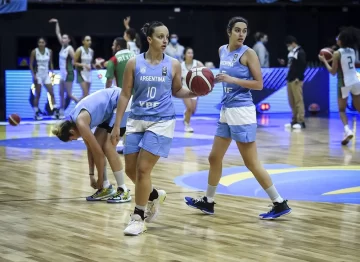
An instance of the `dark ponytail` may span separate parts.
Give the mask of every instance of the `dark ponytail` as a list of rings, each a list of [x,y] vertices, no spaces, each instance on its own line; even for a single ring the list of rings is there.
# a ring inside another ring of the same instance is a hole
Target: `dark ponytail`
[[[154,30],[155,28],[160,26],[164,26],[165,25],[161,22],[157,21],[152,21],[154,22],[146,23],[145,23],[141,29],[142,33],[147,37],[151,37],[154,32]]]
[[[341,41],[342,47],[346,48],[347,47],[353,48],[356,49],[360,47],[360,29],[350,26],[351,27],[346,27],[341,29],[341,31],[339,35],[339,40]]]

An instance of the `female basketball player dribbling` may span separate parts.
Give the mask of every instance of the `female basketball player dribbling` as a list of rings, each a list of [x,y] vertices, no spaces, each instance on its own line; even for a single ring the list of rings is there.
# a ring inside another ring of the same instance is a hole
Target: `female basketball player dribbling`
[[[74,60],[75,60],[74,66],[75,65],[77,69],[77,80],[81,87],[83,92],[83,96],[79,99],[77,100],[80,100],[88,95],[89,95],[92,78],[91,79],[92,74],[91,69],[92,69],[92,65],[94,54],[93,50],[90,48],[91,44],[91,37],[87,35],[83,37],[82,42],[83,46],[79,47],[76,51]]]
[[[192,48],[188,47],[187,47],[184,52],[184,60],[181,64],[182,74],[182,81],[183,87],[187,87],[186,80],[186,76],[190,69],[196,67],[204,66],[201,62],[194,59],[194,53]],[[190,121],[191,117],[195,112],[197,105],[198,97],[196,97],[191,99],[187,98],[183,99],[184,103],[186,107],[186,110],[184,114],[184,118],[185,132],[193,132],[193,128],[190,125]]]
[[[324,56],[319,55],[319,59],[323,62],[329,72],[333,75],[337,74],[338,80],[338,104],[340,117],[344,126],[344,136],[341,143],[344,145],[348,144],[354,135],[348,125],[348,119],[346,115],[347,102],[350,91],[351,92],[353,103],[357,111],[360,112],[360,81],[357,76],[357,72],[355,66],[355,48],[360,46],[360,30],[353,27],[347,27],[342,30],[337,38],[337,44],[340,48],[339,50],[335,51],[333,55],[332,66],[329,65]]]
[[[49,65],[52,72],[53,70],[52,50],[46,47],[46,42],[45,38],[41,37],[38,40],[38,47],[32,50],[30,57],[30,64],[29,66],[32,74],[33,80],[35,87],[35,96],[33,104],[34,113],[35,113],[34,120],[41,120],[42,118],[39,108],[38,109],[42,85],[45,86],[51,98],[51,102],[53,106],[54,110],[54,117],[59,119],[59,110],[56,104],[52,83],[49,74]]]
[[[220,73],[216,77],[216,81],[223,83],[223,92],[222,107],[217,129],[209,159],[210,167],[206,196],[197,199],[190,197],[185,197],[185,201],[188,206],[199,209],[206,214],[214,214],[214,196],[222,174],[222,162],[225,154],[233,139],[235,140],[245,165],[253,174],[262,187],[266,192],[273,203],[272,209],[267,213],[260,214],[260,218],[265,219],[274,219],[287,214],[291,212],[286,200],[281,197],[274,186],[268,173],[262,166],[257,155],[256,136],[257,123],[256,116],[256,110],[252,100],[250,90],[262,90],[263,86],[263,81],[259,61],[255,51],[243,44],[247,35],[248,25],[247,20],[241,17],[234,17],[229,22],[227,28],[227,32],[229,39],[229,44],[219,47],[220,65]]]
[[[52,19],[48,22],[56,24],[55,31],[56,35],[61,46],[62,47],[59,53],[59,58],[60,80],[60,86],[59,84],[60,90],[59,89],[60,97],[60,118],[62,119],[64,118],[65,104],[65,90],[67,97],[77,102],[77,98],[72,95],[72,89],[74,78],[74,67],[73,69],[74,50],[70,43],[70,39],[69,35],[65,34],[61,35],[59,23],[57,19]]]
[[[136,206],[129,223],[124,231],[124,235],[138,235],[147,230],[144,220],[151,222],[156,218],[160,204],[164,201],[166,195],[165,191],[152,188],[150,175],[159,158],[168,156],[174,134],[175,122],[175,110],[172,99],[172,95],[179,98],[189,98],[197,96],[187,88],[182,88],[181,79],[181,67],[178,61],[164,54],[168,41],[169,33],[167,28],[162,22],[153,22],[145,25],[142,30],[146,36],[150,47],[147,52],[138,55],[128,61],[124,72],[122,92],[118,102],[115,125],[111,135],[113,145],[117,144],[120,138],[118,130],[127,105],[134,89],[132,105],[126,128],[126,138],[124,151],[127,175],[136,176],[135,193]]]

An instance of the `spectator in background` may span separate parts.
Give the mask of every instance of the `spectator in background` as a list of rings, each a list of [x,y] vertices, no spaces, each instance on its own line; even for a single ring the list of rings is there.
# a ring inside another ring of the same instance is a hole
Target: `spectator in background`
[[[292,120],[290,124],[286,124],[285,127],[290,127],[296,129],[300,129],[305,128],[304,116],[305,114],[303,95],[303,89],[302,91],[305,70],[306,68],[306,54],[302,47],[298,45],[297,39],[293,36],[287,36],[285,43],[289,51],[288,56],[288,65],[289,69],[287,77],[287,87],[289,104],[292,110]],[[282,65],[285,61],[280,59],[279,61]]]
[[[172,34],[170,38],[170,42],[166,48],[164,53],[176,59],[180,62],[184,61],[183,60],[184,52],[185,49],[184,46],[180,45],[178,42],[178,37],[176,34]]]
[[[263,68],[268,68],[269,66],[269,53],[265,45],[268,41],[268,36],[265,34],[261,32],[257,32],[254,36],[256,41],[256,43],[253,47],[253,49],[256,53],[258,57],[260,62],[260,66]]]
[[[136,55],[140,54],[141,50],[141,40],[139,35],[137,34],[135,29],[134,28],[130,28],[130,21],[131,17],[129,15],[128,17],[124,19],[123,23],[126,30],[125,30],[123,38],[127,41],[127,48],[131,51],[135,53],[135,55]]]

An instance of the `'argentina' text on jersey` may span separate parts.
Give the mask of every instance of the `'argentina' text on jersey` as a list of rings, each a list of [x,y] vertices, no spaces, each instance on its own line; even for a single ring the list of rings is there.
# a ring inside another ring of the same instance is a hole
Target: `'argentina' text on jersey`
[[[172,60],[173,59],[164,54],[164,59],[157,65],[152,65],[147,62],[144,57],[144,53],[136,56],[134,79],[134,90],[133,101],[130,114],[138,116],[151,116],[166,117],[175,115],[175,111],[172,99]]]

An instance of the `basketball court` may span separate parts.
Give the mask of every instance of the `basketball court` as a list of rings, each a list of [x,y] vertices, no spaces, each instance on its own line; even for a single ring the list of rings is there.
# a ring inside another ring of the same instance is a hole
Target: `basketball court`
[[[85,197],[95,193],[89,184],[86,148],[82,140],[66,144],[51,135],[52,121],[44,121],[40,123],[22,121],[21,125],[14,127],[4,124],[0,128],[0,144],[2,175],[0,186],[0,261],[140,261],[273,261],[358,261],[360,237],[360,160],[359,139],[356,135],[348,146],[341,146],[342,126],[336,114],[326,118],[313,117],[307,119],[307,129],[297,132],[284,129],[284,124],[288,122],[289,116],[277,114],[259,116],[257,137],[258,151],[261,161],[268,170],[280,193],[288,200],[293,213],[274,221],[258,220],[258,214],[268,210],[270,202],[266,194],[245,167],[233,142],[223,162],[223,174],[215,201],[215,216],[208,216],[186,206],[183,200],[184,196],[200,196],[207,186],[208,158],[216,127],[217,117],[196,117],[192,118],[193,134],[184,133],[182,119],[178,118],[175,136],[169,158],[160,160],[151,176],[156,187],[166,190],[168,195],[156,222],[148,225],[148,233],[135,237],[125,237],[123,232],[134,206],[134,201],[122,204],[109,204],[105,202],[86,202]],[[355,118],[350,118],[355,135],[360,126]],[[134,198],[134,187],[128,178],[127,183]],[[108,166],[108,173],[112,183],[116,182]]]

